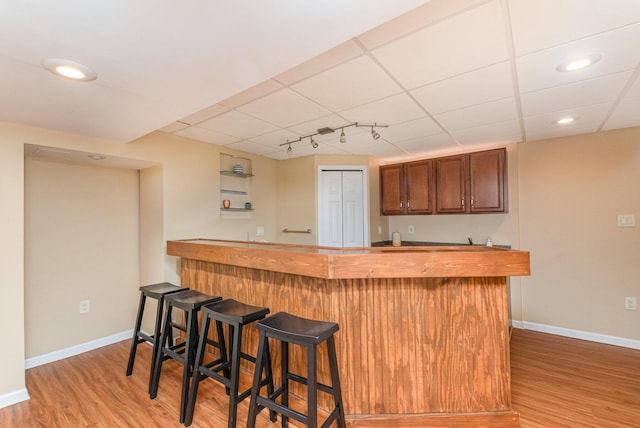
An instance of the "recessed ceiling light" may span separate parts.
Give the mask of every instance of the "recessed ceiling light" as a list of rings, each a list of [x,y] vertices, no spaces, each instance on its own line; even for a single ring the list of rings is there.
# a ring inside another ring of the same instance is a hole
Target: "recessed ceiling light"
[[[559,124],[567,124],[572,122],[576,119],[573,117],[567,117],[554,121],[554,123]]]
[[[601,54],[591,54],[572,59],[561,64],[556,68],[557,71],[562,72],[568,72],[580,70],[585,68],[598,62],[601,58]]]
[[[69,60],[57,58],[50,58],[42,61],[43,67],[57,76],[67,78],[76,81],[91,81],[97,79],[97,74],[92,70],[86,66],[76,62]]]
[[[88,157],[93,160],[97,161],[105,159],[105,157],[100,155],[89,155]]]

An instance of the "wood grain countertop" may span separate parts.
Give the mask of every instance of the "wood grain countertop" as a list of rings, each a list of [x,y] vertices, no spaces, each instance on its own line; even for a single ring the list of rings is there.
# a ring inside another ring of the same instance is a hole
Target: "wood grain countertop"
[[[530,276],[529,252],[494,247],[472,246],[430,246],[341,248],[209,239],[198,239],[174,240],[167,241],[167,254],[184,258],[257,269],[330,279],[387,278],[479,277],[508,276]]]

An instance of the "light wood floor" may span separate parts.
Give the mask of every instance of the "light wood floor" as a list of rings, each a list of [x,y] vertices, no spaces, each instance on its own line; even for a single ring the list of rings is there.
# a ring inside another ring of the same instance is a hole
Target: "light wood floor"
[[[640,351],[576,340],[516,329],[512,337],[512,386],[513,406],[521,415],[521,427],[640,427]],[[124,376],[129,343],[124,341],[94,351],[28,370],[26,380],[31,399],[0,410],[0,427],[106,427],[180,427],[178,416],[180,374],[178,365],[171,361],[165,363],[158,396],[155,400],[148,399],[147,388],[150,347],[141,345],[133,375],[129,377]],[[201,382],[193,427],[225,427],[227,402],[224,390],[216,381]],[[248,406],[246,402],[240,404],[238,428],[245,425]],[[280,426],[269,422],[266,411],[259,414],[258,427]]]

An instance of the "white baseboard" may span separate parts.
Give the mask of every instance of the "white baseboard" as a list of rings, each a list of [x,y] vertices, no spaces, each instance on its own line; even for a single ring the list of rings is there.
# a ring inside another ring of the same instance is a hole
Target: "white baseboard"
[[[25,362],[25,369],[28,369],[76,355],[128,339],[131,339],[133,333],[133,329],[113,335],[63,349],[46,354],[27,359]]]
[[[607,344],[635,349],[640,349],[640,340],[636,340],[583,331],[564,328],[529,322],[512,320],[511,325],[515,328],[526,329],[546,333],[562,336],[585,340]]]
[[[7,407],[11,405],[16,404],[20,402],[25,401],[31,399],[26,388],[24,388],[19,390],[6,394],[0,396],[0,408]]]

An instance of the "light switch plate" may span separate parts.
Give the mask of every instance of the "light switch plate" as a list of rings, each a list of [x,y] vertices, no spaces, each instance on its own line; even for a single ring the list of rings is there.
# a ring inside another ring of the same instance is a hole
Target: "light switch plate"
[[[256,229],[256,236],[264,236],[264,227],[258,226]]]
[[[633,214],[621,214],[617,216],[617,226],[620,227],[634,227],[636,226],[635,219],[635,215]]]

